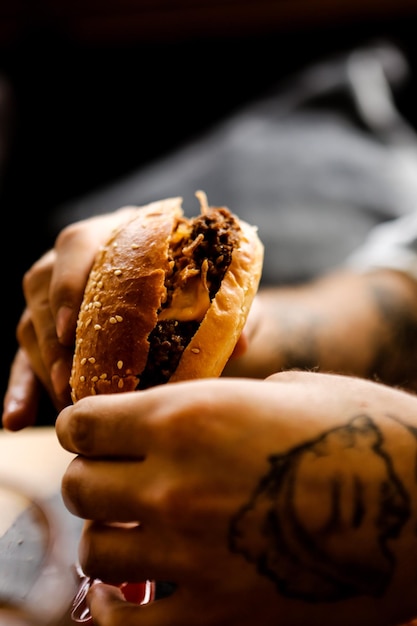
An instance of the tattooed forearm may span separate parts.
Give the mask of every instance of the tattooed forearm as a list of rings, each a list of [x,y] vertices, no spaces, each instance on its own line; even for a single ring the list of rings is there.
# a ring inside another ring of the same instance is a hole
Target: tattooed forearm
[[[292,288],[281,288],[261,291],[260,296],[263,314],[263,321],[257,336],[262,346],[261,357],[268,356],[269,373],[290,369],[314,370],[358,376],[417,391],[417,283],[399,272],[388,270],[380,270],[359,275],[347,272],[335,273],[306,285]],[[262,377],[265,373],[265,367],[261,367]]]
[[[263,478],[250,500],[236,515],[230,525],[230,547],[255,565],[260,573],[271,579],[283,595],[313,602],[324,601],[336,601],[364,594],[378,596],[384,592],[392,577],[395,561],[389,542],[397,537],[410,515],[410,498],[394,470],[392,461],[384,449],[382,434],[370,417],[360,414],[344,426],[333,429],[310,441],[291,450],[286,454],[274,455],[269,458],[270,470]]]

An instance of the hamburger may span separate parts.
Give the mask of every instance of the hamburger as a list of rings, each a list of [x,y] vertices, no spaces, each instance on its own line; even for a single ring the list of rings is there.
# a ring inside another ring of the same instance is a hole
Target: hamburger
[[[75,347],[70,382],[73,403],[88,395],[140,390],[160,384],[203,377],[217,377],[221,374],[240,336],[259,285],[263,262],[263,245],[258,236],[256,227],[240,219],[227,208],[209,206],[204,192],[196,192],[200,205],[200,214],[191,218],[185,217],[182,207],[182,198],[170,198],[135,208],[133,216],[113,232],[106,244],[99,250],[90,272],[77,322]]]

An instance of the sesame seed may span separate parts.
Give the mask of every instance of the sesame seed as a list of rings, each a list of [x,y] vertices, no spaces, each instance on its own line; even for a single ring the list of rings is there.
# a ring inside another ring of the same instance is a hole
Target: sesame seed
[[[191,348],[191,352],[196,353],[194,354],[198,354],[200,353],[200,349],[198,348]]]
[[[94,330],[101,330],[101,328],[102,328],[100,324],[95,324],[94,326]]]
[[[139,247],[140,246],[136,243],[132,243],[131,246],[132,249],[138,249]]]
[[[117,269],[115,270],[114,271],[114,275],[118,276],[122,274],[122,270],[121,269]]]
[[[121,322],[123,321],[123,317],[120,315],[116,315],[115,317],[117,322]]]
[[[123,362],[122,360],[118,360],[117,363],[117,367],[119,370],[123,368]]]
[[[109,323],[112,324],[116,324],[117,322],[116,318],[113,316],[112,315],[109,319]]]
[[[98,380],[98,376],[93,376],[91,379],[92,382],[97,382]]]
[[[105,380],[107,377],[107,373],[103,373],[100,375],[100,379]]]
[[[121,389],[124,387],[124,382],[122,378],[120,378],[118,382],[118,388]]]
[[[85,382],[85,376],[83,375],[82,374],[79,378],[80,382]]]
[[[87,361],[87,358],[85,357],[83,357],[80,362],[82,364],[80,365],[84,365]]]
[[[88,359],[89,363],[94,364],[96,361],[97,360],[93,357],[89,357]]]
[[[100,308],[102,307],[102,303],[100,301],[96,301],[95,303],[94,301],[94,305],[96,308]]]
[[[87,327],[91,324],[92,320],[91,316],[85,323],[85,327]]]
[[[102,289],[103,287],[103,281],[101,280],[97,282],[97,287],[98,289]]]

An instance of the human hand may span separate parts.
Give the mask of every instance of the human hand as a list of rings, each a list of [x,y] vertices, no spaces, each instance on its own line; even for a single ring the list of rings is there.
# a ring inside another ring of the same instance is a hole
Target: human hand
[[[62,446],[78,455],[68,468],[62,483],[64,501],[71,512],[91,521],[86,522],[80,546],[80,562],[86,574],[113,584],[151,579],[172,582],[176,588],[172,595],[142,608],[125,602],[117,590],[99,583],[89,593],[90,609],[96,626],[196,626],[306,625],[375,626],[399,623],[417,612],[415,589],[417,582],[417,541],[414,531],[417,500],[414,473],[416,446],[416,397],[364,380],[312,373],[290,372],[271,377],[268,381],[222,379],[169,384],[145,391],[86,398],[61,411],[55,427]]]
[[[46,389],[58,411],[70,402],[69,382],[77,317],[89,271],[99,246],[107,239],[113,229],[130,216],[135,208],[125,207],[113,213],[84,220],[66,227],[58,236],[54,247],[42,256],[26,273],[23,280],[23,287],[26,305],[17,329],[19,348],[12,365],[8,385],[4,399],[3,426],[11,430],[17,430],[35,423],[42,389]]]
[[[99,247],[109,238],[110,232],[132,216],[138,207],[126,207],[113,213],[78,222],[64,229],[57,238],[54,248],[42,256],[25,274],[23,282],[26,307],[18,325],[17,334],[20,347],[12,365],[10,378],[4,401],[3,425],[13,431],[36,422],[37,408],[42,386],[47,391],[58,411],[70,402],[69,381],[73,356],[75,331],[78,314],[89,272]],[[235,347],[234,357],[239,356],[246,350],[247,344],[243,333]]]

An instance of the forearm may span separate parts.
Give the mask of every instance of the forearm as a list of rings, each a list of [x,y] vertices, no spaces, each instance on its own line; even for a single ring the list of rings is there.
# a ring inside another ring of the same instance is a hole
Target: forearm
[[[405,274],[389,270],[379,270],[371,273],[358,273],[347,271],[333,273],[309,284],[291,287],[280,287],[261,290],[258,295],[258,319],[246,353],[243,357],[231,361],[225,371],[226,375],[238,375],[264,377],[274,372],[290,369],[302,369],[341,373],[379,380],[413,390],[417,390],[417,284]]]

